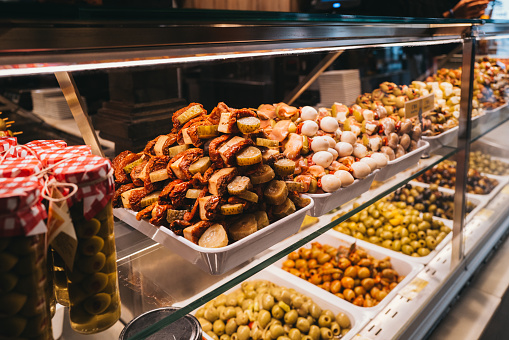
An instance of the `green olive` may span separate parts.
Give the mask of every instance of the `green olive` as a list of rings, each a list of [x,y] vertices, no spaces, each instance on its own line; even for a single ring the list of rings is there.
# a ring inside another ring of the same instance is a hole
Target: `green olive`
[[[421,256],[425,256],[429,255],[430,251],[428,248],[419,248],[417,251],[417,253]]]
[[[221,293],[214,301],[214,305],[217,309],[217,307],[226,305],[226,295],[222,294]]]
[[[325,340],[328,339],[332,339],[333,335],[331,330],[329,328],[323,327],[321,328],[320,329],[321,339]]]
[[[311,304],[309,311],[311,316],[315,319],[318,319],[320,316],[322,311],[320,307],[316,304],[315,303]]]
[[[328,315],[325,315],[321,314],[318,320],[318,325],[321,327],[330,327],[332,320]]]
[[[244,325],[240,325],[237,330],[237,334],[238,340],[246,340],[250,339],[250,332],[251,332],[249,327]]]
[[[200,317],[198,320],[201,326],[203,331],[206,332],[211,331],[212,329],[212,323],[205,319]]]
[[[281,294],[280,302],[281,301],[282,301],[286,303],[287,305],[291,305],[291,301],[292,301],[291,297],[291,293],[286,289],[282,289]]]
[[[260,311],[258,314],[258,322],[261,328],[265,328],[270,321],[271,319],[271,313],[266,310],[260,310]]]
[[[237,313],[236,312],[235,308],[231,306],[227,306],[220,314],[220,318],[225,321],[226,321],[232,318],[235,318]]]
[[[284,315],[284,322],[287,324],[294,325],[298,318],[298,314],[296,310],[292,309]]]
[[[233,318],[227,321],[225,328],[225,333],[229,335],[232,335],[237,329],[237,324],[235,319]]]
[[[419,248],[420,246],[419,242],[415,240],[414,240],[410,242],[410,247],[411,245],[414,250]]]
[[[211,322],[215,322],[219,317],[219,314],[216,308],[212,307],[208,308],[207,308],[204,313],[204,318]]]
[[[224,334],[220,336],[219,340],[231,340],[230,334],[229,336],[228,334]]]
[[[330,326],[331,331],[333,335],[333,336],[337,337],[338,336],[341,334],[341,328],[337,322],[332,322]]]
[[[248,324],[249,320],[249,318],[247,314],[243,311],[239,311],[241,312],[237,312],[236,317],[236,321],[237,325],[244,325]]]
[[[350,326],[350,320],[346,314],[344,313],[340,313],[336,315],[336,321],[340,326],[342,329],[351,327]]]
[[[203,307],[201,308],[200,308],[196,311],[195,316],[197,318],[203,318],[204,316],[205,308]]]
[[[225,325],[223,321],[219,319],[215,321],[214,320],[213,327],[213,332],[219,336],[220,336],[225,333]]]
[[[212,331],[208,331],[210,332],[206,332],[207,335],[211,337],[211,338],[215,340],[219,340],[219,337]]]
[[[319,340],[320,338],[320,328],[316,325],[312,325],[309,327],[309,331],[308,334],[311,338],[311,339],[315,340]]]
[[[411,224],[407,226],[409,227],[407,229],[409,233],[417,233],[419,229],[418,230],[418,226],[414,223]]]
[[[303,335],[305,336],[302,336],[301,340],[313,340],[313,338],[312,337],[308,335]]]
[[[261,304],[262,308],[267,310],[271,310],[275,303],[274,298],[272,295],[265,293],[267,294],[263,294],[261,300]]]
[[[297,295],[296,295],[292,297],[292,304],[294,308],[298,308],[301,307],[304,302],[303,298],[301,296]]]
[[[284,330],[282,326],[278,324],[274,323],[276,324],[272,324],[269,329],[273,338],[276,338],[283,335],[284,334]]]
[[[283,309],[278,305],[274,305],[272,308],[272,314],[273,318],[278,319],[282,319],[284,317],[285,313]]]
[[[245,310],[249,309],[249,306],[253,304],[255,302],[251,299],[244,299],[246,300],[242,301],[241,307],[244,311]]]
[[[425,232],[421,230],[417,233],[417,237],[420,239],[424,239],[426,236],[426,232]]]
[[[412,241],[411,240],[409,237],[405,236],[406,237],[402,237],[401,240],[401,244],[404,245],[408,244]]]
[[[288,337],[292,340],[300,340],[302,336],[300,330],[296,328],[292,328],[288,333]]]
[[[237,295],[235,294],[229,294],[226,299],[226,305],[229,306],[233,306],[233,307],[237,306],[238,302],[237,299]]]
[[[298,328],[301,332],[306,333],[308,333],[310,326],[309,322],[306,318],[300,317],[297,320],[296,324],[296,328]]]
[[[396,240],[392,242],[392,250],[396,251],[400,251],[402,246],[402,244],[400,240]]]

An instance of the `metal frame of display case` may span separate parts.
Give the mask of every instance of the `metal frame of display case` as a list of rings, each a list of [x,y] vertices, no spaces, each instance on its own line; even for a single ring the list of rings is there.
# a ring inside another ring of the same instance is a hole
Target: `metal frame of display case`
[[[0,76],[16,76],[55,73],[86,143],[93,144],[95,153],[101,154],[97,139],[70,73],[77,71],[178,64],[207,61],[321,52],[332,52],[292,93],[291,100],[300,93],[344,50],[374,47],[427,45],[463,42],[463,64],[461,108],[457,154],[458,158],[458,179],[456,183],[455,210],[452,247],[448,247],[436,256],[451,256],[453,271],[442,269],[445,274],[441,282],[429,281],[434,291],[415,303],[412,313],[401,313],[394,325],[400,325],[380,338],[398,337],[404,339],[423,337],[447,306],[445,294],[458,291],[469,277],[466,273],[479,265],[479,258],[483,258],[508,227],[506,211],[499,212],[496,221],[504,225],[491,234],[487,233],[466,253],[463,249],[465,242],[463,238],[466,180],[471,124],[472,75],[475,52],[476,36],[496,37],[509,32],[509,24],[502,27],[489,23],[480,29],[480,21],[438,20],[432,19],[358,18],[323,15],[205,11],[147,11],[140,13],[127,10],[110,11],[106,10],[81,9],[77,11],[59,11],[37,17],[34,12],[23,13],[21,8],[1,5],[0,10]],[[253,264],[234,279],[222,285],[220,289],[198,299],[163,321],[172,322],[240,281],[265,267],[363,208],[368,202],[334,222],[324,224],[314,234],[310,234],[294,244]],[[390,305],[360,332],[365,338],[372,339],[381,332],[381,322],[390,322],[384,319]],[[396,180],[395,185],[369,198],[373,201],[407,183],[413,176]],[[372,330],[379,326],[380,330],[374,337]],[[425,277],[428,272],[420,274]]]

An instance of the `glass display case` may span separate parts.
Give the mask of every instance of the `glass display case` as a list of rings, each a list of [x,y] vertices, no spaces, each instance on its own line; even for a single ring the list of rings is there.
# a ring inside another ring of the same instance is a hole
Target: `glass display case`
[[[139,153],[151,139],[170,133],[172,114],[190,103],[201,103],[209,114],[221,101],[233,108],[250,108],[260,116],[263,104],[284,103],[268,123],[275,130],[279,121],[293,121],[280,110],[294,107],[300,113],[295,117],[295,136],[305,135],[304,121],[304,111],[319,116],[320,137],[330,135],[336,144],[325,148],[338,160],[338,168],[322,167],[328,174],[341,169],[342,135],[355,134],[353,144],[359,145],[346,169],[357,177],[352,185],[329,191],[323,174],[318,175],[323,192],[307,191],[312,203],[243,239],[208,252],[162,226],[155,226],[123,208],[116,209],[117,262],[124,324],[152,309],[168,306],[182,307],[175,313],[148,327],[131,339],[142,339],[190,313],[213,322],[204,316],[203,306],[212,307],[211,300],[228,297],[230,290],[248,279],[266,279],[309,295],[318,305],[349,317],[351,324],[338,322],[345,331],[342,338],[383,339],[414,339],[426,337],[471,276],[507,235],[509,211],[507,207],[509,170],[504,134],[509,119],[508,98],[509,23],[498,21],[352,17],[320,14],[179,10],[135,11],[130,9],[31,7],[1,4],[0,19],[5,32],[0,36],[0,76],[4,79],[44,79],[60,86],[81,136],[95,154],[104,155],[105,139],[116,144],[105,153],[112,158],[126,149]],[[351,164],[387,146],[385,167],[368,166],[368,174],[356,176]],[[109,89],[100,106],[87,110],[82,88],[92,93],[87,82],[106,81]],[[233,339],[239,328],[209,323],[207,330],[216,330],[217,339]],[[320,265],[350,258],[357,266],[344,265],[324,274]],[[39,116],[45,123],[59,127],[59,118]],[[362,274],[357,256],[378,263],[366,265]],[[332,131],[324,123],[324,117],[336,118]],[[322,163],[309,154],[308,168]],[[315,155],[321,152],[316,141],[310,145]],[[18,113],[32,117],[29,110],[18,109]],[[233,301],[227,307],[242,306],[242,301]],[[322,249],[327,243],[335,251],[328,253]],[[318,322],[320,314],[305,322]],[[8,108],[15,105],[2,96]]]

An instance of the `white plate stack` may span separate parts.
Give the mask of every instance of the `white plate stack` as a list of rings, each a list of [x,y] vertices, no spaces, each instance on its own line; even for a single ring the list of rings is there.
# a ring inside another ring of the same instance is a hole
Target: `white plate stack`
[[[50,88],[46,89],[31,90],[33,105],[33,112],[37,114],[42,117],[57,119],[67,119],[72,118],[72,114],[67,103],[63,94],[60,88]]]
[[[352,69],[348,70],[337,70],[325,72],[319,77],[319,82],[321,101],[321,106],[330,107],[335,101],[347,105],[354,104],[356,99],[361,93],[361,88],[359,70],[357,69]]]

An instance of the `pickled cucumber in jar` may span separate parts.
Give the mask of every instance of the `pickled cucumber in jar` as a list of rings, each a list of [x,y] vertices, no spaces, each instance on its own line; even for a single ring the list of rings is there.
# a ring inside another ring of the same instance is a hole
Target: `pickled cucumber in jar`
[[[28,237],[23,236],[5,237],[1,238],[1,244],[5,245],[0,253],[0,257],[4,262],[0,271],[0,338],[47,339],[53,339],[51,327],[50,302],[51,300],[48,277],[48,268],[46,263],[45,234],[41,234]]]
[[[86,220],[83,216],[83,204],[77,203],[71,207],[70,211],[77,237],[78,244],[72,271],[66,268],[68,292],[69,296],[71,328],[80,333],[89,334],[100,332],[110,327],[117,322],[120,316],[120,301],[118,289],[118,277],[117,273],[112,206],[110,202],[90,220]]]
[[[53,248],[51,252],[53,261],[53,279],[54,291],[55,297],[57,302],[64,306],[69,307],[69,298],[67,286],[67,279],[65,271],[65,263],[59,254],[58,254]]]

